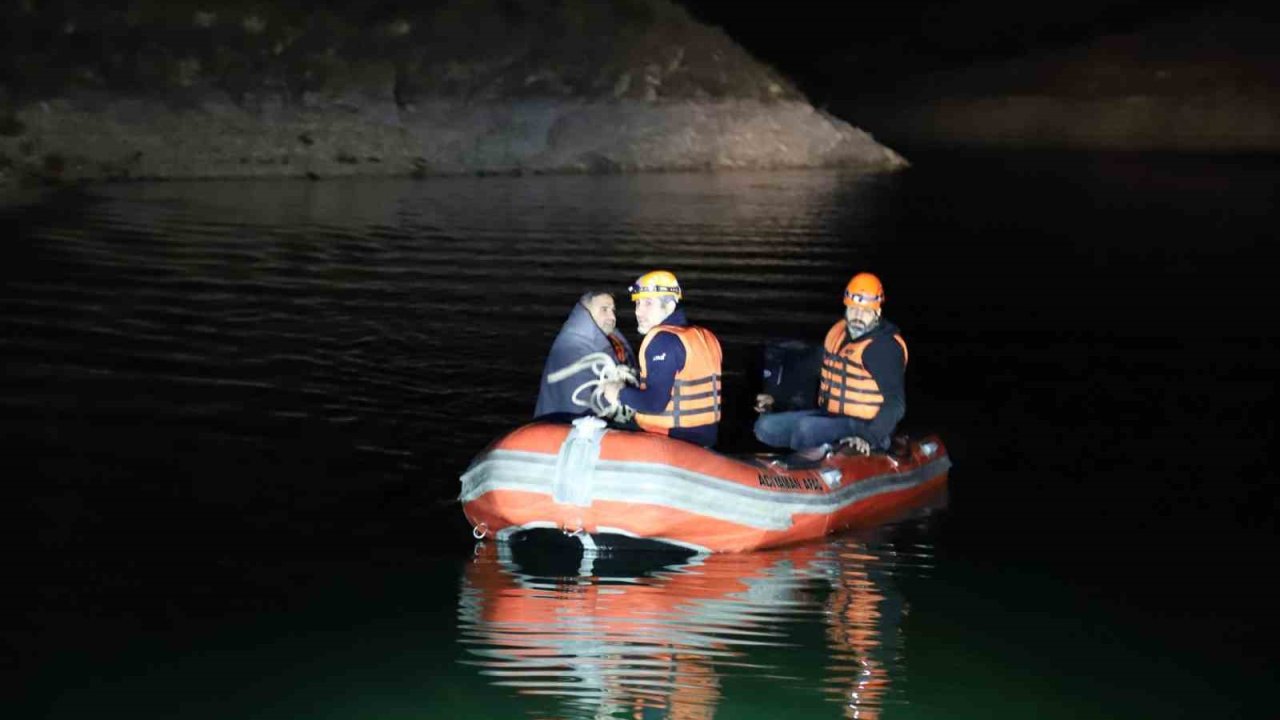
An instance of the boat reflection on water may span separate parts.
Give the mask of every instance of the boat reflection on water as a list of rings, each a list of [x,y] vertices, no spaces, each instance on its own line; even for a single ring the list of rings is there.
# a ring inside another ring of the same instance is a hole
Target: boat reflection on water
[[[876,551],[848,536],[792,548],[750,553],[677,556],[643,552],[602,555],[575,550],[576,541],[548,550],[547,537],[511,544],[481,543],[463,578],[459,610],[462,642],[468,645],[470,659],[496,685],[514,689],[520,695],[558,698],[557,716],[591,718],[709,718],[748,702],[757,713],[783,696],[796,717],[795,698],[808,698],[835,717],[874,718],[879,715],[898,653],[896,639],[904,606],[887,582],[890,567],[905,560],[897,549]],[[725,683],[753,691],[728,698]],[[825,643],[816,640],[818,627],[825,629]]]

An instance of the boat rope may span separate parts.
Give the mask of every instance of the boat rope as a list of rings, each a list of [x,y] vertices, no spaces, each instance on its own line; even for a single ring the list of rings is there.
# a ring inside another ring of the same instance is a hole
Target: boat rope
[[[616,402],[610,403],[604,396],[604,383],[620,381],[634,385],[638,383],[635,373],[629,366],[617,363],[609,353],[598,352],[586,355],[561,369],[548,374],[547,379],[548,383],[557,383],[584,370],[590,370],[597,377],[580,384],[571,395],[572,402],[576,405],[589,408],[597,416],[613,419],[618,422],[628,422],[634,414],[633,410]],[[585,398],[583,393],[590,393]]]

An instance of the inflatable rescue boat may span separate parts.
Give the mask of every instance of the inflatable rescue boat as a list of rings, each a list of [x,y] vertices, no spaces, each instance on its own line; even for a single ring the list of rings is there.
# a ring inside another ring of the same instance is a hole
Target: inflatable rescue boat
[[[576,537],[585,548],[622,547],[635,540],[654,541],[700,552],[738,552],[779,546],[817,538],[844,529],[876,525],[938,502],[945,492],[950,460],[941,441],[933,435],[911,440],[899,437],[889,453],[858,454],[841,449],[815,461],[793,461],[781,455],[731,456],[657,434],[608,428],[600,418],[584,417],[569,424],[534,422],[503,436],[478,455],[461,478],[461,503],[477,538],[492,536],[502,542],[523,531],[554,529]]]

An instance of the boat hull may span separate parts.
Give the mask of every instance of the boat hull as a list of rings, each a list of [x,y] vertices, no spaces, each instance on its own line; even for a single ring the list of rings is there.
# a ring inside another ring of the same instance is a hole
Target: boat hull
[[[702,552],[740,552],[812,540],[843,529],[874,526],[934,503],[944,494],[950,460],[940,440],[934,436],[903,442],[890,454],[836,454],[813,464],[787,465],[776,456],[730,456],[660,435],[604,428],[581,420],[575,426],[537,422],[512,431],[481,453],[462,477],[461,503],[478,536],[494,535],[501,540],[525,529],[552,528],[575,535],[589,548],[608,537],[647,539]]]

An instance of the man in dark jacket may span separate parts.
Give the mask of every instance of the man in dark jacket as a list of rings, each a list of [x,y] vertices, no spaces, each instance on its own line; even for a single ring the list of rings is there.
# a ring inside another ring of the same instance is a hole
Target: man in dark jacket
[[[635,368],[635,358],[631,346],[616,328],[615,302],[611,294],[605,291],[589,291],[583,295],[573,308],[552,345],[545,364],[534,415],[538,419],[566,419],[591,414],[590,408],[572,403],[572,394],[581,384],[597,379],[590,369],[584,369],[556,383],[548,383],[548,375],[574,363],[589,354],[603,352],[614,358],[615,362]],[[584,392],[579,396],[585,399],[590,393]]]
[[[762,412],[754,427],[755,436],[765,444],[799,450],[819,447],[846,439],[863,452],[889,449],[895,428],[905,414],[904,376],[907,359],[906,345],[896,326],[880,318],[884,294],[880,280],[872,273],[859,273],[849,281],[844,294],[845,318],[830,329],[824,341],[817,409],[770,413],[773,397],[765,393],[757,397],[757,411]]]

